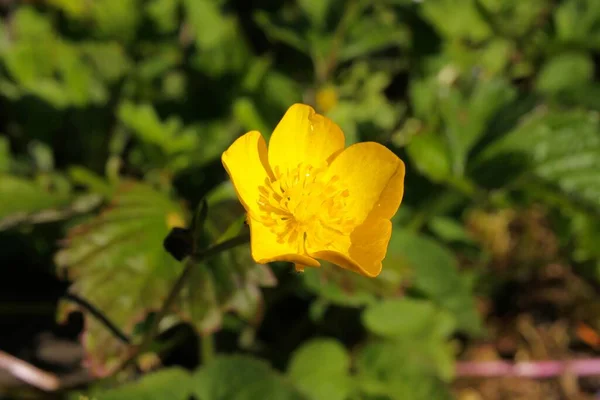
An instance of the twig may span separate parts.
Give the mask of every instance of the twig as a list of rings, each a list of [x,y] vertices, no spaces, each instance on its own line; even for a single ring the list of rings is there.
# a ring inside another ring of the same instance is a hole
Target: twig
[[[248,233],[245,233],[208,248],[189,258],[181,275],[171,289],[161,308],[154,317],[150,328],[139,346],[138,345],[128,359],[124,361],[122,365],[116,369],[117,373],[133,363],[139,355],[145,352],[157,335],[160,323],[168,313],[176,300],[179,293],[188,279],[195,266],[199,263],[221,252],[248,242],[250,237]]]
[[[26,362],[0,350],[0,368],[6,370],[15,377],[37,388],[48,392],[57,390],[60,386],[60,380],[56,375],[42,370]]]
[[[131,339],[117,326],[112,322],[97,308],[86,300],[74,294],[70,293],[66,293],[63,297],[67,300],[77,304],[83,308],[97,319],[109,330],[117,337],[126,344],[131,344]]]
[[[591,376],[596,375],[600,376],[600,358],[591,358],[589,359],[582,359],[559,361],[542,361],[511,363],[502,361],[478,362],[461,362],[457,363],[456,371],[457,377],[518,377],[540,379],[556,377],[566,373],[570,373],[576,376]]]

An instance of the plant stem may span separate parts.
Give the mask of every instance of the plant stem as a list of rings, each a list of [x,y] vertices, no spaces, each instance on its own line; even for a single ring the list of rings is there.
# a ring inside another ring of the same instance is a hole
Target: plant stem
[[[201,361],[203,365],[207,364],[214,359],[215,354],[214,343],[214,338],[211,333],[201,334]]]
[[[74,294],[70,293],[66,293],[63,297],[67,300],[72,302],[78,305],[83,308],[92,315],[99,321],[118,338],[123,342],[130,345],[131,341],[130,338],[115,324],[111,321],[97,308],[86,300]]]
[[[116,371],[119,371],[130,365],[141,354],[147,350],[159,332],[159,327],[161,322],[168,313],[175,302],[179,293],[183,288],[195,266],[199,263],[217,254],[248,242],[250,238],[249,233],[244,233],[239,235],[201,251],[197,254],[191,256],[187,261],[183,271],[171,289],[161,308],[153,319],[151,326],[140,345],[136,347],[133,353]]]

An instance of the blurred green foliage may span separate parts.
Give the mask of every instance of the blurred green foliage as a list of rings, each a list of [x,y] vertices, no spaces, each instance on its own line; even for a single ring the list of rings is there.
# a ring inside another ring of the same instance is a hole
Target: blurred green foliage
[[[171,228],[189,226],[196,203],[207,199],[206,243],[218,243],[243,229],[243,213],[218,157],[238,135],[257,128],[267,137],[288,106],[298,101],[311,104],[342,126],[348,143],[372,140],[385,144],[407,161],[406,193],[380,277],[371,280],[328,265],[296,275],[289,266],[256,266],[245,246],[198,264],[159,331],[188,322],[203,340],[220,331],[235,332],[237,349],[249,354],[211,356],[210,341],[203,350],[203,364],[192,372],[171,366],[111,389],[101,384],[90,386],[90,397],[100,399],[187,399],[192,394],[201,400],[252,399],[362,400],[450,398],[456,352],[455,334],[473,338],[486,334],[476,300],[491,295],[506,279],[492,265],[499,258],[512,260],[516,271],[539,262],[535,250],[515,259],[481,230],[505,234],[507,230],[487,222],[486,215],[541,206],[560,245],[559,256],[588,281],[600,283],[600,83],[600,3],[595,0],[300,0],[283,2],[216,0],[50,0],[33,2],[4,1],[0,35],[0,91],[3,135],[0,139],[0,230],[38,234],[34,226],[51,223],[59,226],[52,241],[63,239],[54,257],[58,275],[71,282],[69,291],[90,301],[138,344],[184,266],[164,251],[161,243]],[[334,325],[340,308],[358,314],[358,327],[340,327],[324,337],[313,337],[269,359],[269,343],[256,338],[275,303],[289,295],[307,302],[307,320],[319,327]],[[88,368],[97,376],[110,376],[130,355],[129,347],[87,313],[83,340]],[[59,308],[61,319],[78,307],[64,300]],[[164,356],[160,342],[152,350]]]

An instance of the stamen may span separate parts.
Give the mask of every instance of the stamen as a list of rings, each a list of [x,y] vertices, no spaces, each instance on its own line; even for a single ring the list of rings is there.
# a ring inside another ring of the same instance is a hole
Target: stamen
[[[350,195],[349,190],[340,186],[340,180],[338,176],[326,177],[325,170],[302,164],[283,175],[277,166],[274,170],[275,180],[268,180],[259,189],[260,196],[258,202],[260,213],[259,217],[265,226],[269,227],[276,235],[279,243],[289,243],[294,247],[298,249],[301,254],[305,253],[305,241],[309,238],[326,245],[330,242],[327,232],[349,235],[354,226],[352,219],[347,216],[347,202]]]

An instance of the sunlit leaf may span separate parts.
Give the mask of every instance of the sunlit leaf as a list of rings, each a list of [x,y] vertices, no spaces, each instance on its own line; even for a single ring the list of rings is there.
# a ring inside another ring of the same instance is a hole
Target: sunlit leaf
[[[128,335],[133,335],[135,325],[146,317],[147,312],[159,310],[184,266],[163,249],[163,240],[172,228],[186,226],[187,212],[169,197],[147,185],[126,181],[116,192],[110,204],[100,215],[71,229],[62,249],[56,256],[56,263],[73,283],[69,290],[92,303]],[[250,259],[248,246],[220,254],[194,267],[174,306],[171,321],[181,320],[190,322],[201,334],[219,329],[224,311],[234,311],[244,318],[251,319],[261,300],[259,285],[273,284],[273,280],[266,266],[256,266]],[[103,375],[111,372],[127,355],[125,348],[103,325],[90,316],[86,316],[86,327],[83,337],[87,363],[94,374]],[[71,305],[64,305],[63,314],[75,308]],[[215,241],[218,237],[213,235],[208,238]]]
[[[536,83],[538,90],[548,93],[554,93],[585,85],[592,80],[594,71],[594,64],[591,58],[584,54],[578,53],[567,53],[555,57],[548,60],[541,70]]]
[[[288,369],[287,374],[302,393],[306,394],[310,400],[345,400],[354,388],[349,374],[350,358],[345,349],[340,343],[332,339],[315,339],[306,343],[293,353]]]
[[[309,400],[300,394],[287,380],[272,369],[265,362],[245,356],[224,356],[215,360],[199,370],[193,378],[193,393],[200,400],[250,400],[267,399],[290,400]]]
[[[389,245],[397,254],[396,258],[400,260],[411,271],[412,283],[414,288],[420,291],[433,300],[435,304],[451,313],[457,321],[458,329],[474,334],[478,334],[481,328],[473,296],[470,289],[458,271],[457,261],[452,253],[440,243],[425,236],[407,231],[395,230]]]

